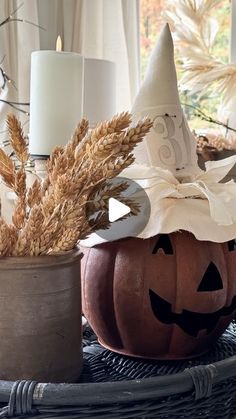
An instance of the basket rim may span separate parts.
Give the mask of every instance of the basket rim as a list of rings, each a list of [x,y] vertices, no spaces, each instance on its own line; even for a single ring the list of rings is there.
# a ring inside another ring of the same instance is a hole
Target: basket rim
[[[186,369],[183,372],[169,375],[149,378],[141,380],[130,380],[114,382],[90,383],[78,383],[74,384],[68,383],[38,383],[35,388],[33,400],[35,406],[47,406],[56,405],[61,406],[90,405],[100,405],[114,403],[125,403],[144,400],[153,400],[159,398],[173,395],[186,393],[195,389],[191,375]],[[227,379],[236,377],[236,354],[226,359],[210,364],[189,368],[191,369],[206,368],[210,365],[215,367],[216,371],[216,375],[212,378],[213,386]],[[7,403],[9,399],[14,382],[0,380],[0,403]]]

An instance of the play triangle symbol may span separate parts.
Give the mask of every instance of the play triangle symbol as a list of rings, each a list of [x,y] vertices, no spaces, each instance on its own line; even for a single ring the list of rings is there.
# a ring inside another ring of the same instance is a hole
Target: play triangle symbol
[[[130,207],[122,203],[116,199],[114,198],[110,198],[108,202],[108,214],[109,222],[113,222],[116,221],[126,215],[130,213],[131,211]]]

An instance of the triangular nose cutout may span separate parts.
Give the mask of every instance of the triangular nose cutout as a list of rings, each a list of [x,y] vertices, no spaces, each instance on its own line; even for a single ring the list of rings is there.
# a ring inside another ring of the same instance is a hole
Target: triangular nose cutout
[[[208,291],[215,291],[221,289],[223,289],[223,284],[222,279],[218,270],[216,266],[212,261],[208,266],[207,270],[206,270],[201,282],[199,286],[197,291],[201,292]]]
[[[172,255],[174,254],[170,238],[169,237],[167,234],[161,234],[158,239],[156,244],[152,252],[152,254],[156,254],[159,250],[162,250],[165,254]]]
[[[231,252],[235,250],[236,250],[236,245],[235,238],[234,240],[230,240],[228,243],[228,250]]]

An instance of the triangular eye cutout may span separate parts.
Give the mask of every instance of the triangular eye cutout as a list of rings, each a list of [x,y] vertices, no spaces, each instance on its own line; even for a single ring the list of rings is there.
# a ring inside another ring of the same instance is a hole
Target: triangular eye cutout
[[[173,250],[170,238],[169,237],[167,234],[161,234],[158,239],[152,252],[152,254],[156,254],[159,250],[162,250],[165,254],[172,255],[173,255]]]
[[[229,252],[236,250],[236,241],[235,240],[231,240],[229,241],[228,242],[228,248]]]
[[[221,289],[223,289],[223,283],[219,272],[216,266],[212,261],[208,266],[207,270],[206,270],[201,282],[199,286],[197,291],[201,292],[208,291],[215,291]]]

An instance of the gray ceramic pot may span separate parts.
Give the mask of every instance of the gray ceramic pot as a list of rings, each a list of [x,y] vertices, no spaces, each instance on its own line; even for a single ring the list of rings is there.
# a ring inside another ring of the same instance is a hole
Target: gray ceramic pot
[[[81,254],[78,249],[58,255],[34,257],[8,257],[0,258],[0,380],[32,379],[43,382],[73,382],[78,379],[82,366],[81,331],[81,303],[80,280],[80,268]]]

